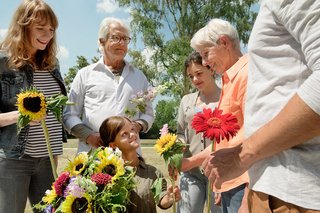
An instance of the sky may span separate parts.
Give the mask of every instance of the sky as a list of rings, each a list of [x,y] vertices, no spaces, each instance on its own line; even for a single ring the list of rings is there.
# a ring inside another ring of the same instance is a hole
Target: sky
[[[98,49],[98,32],[100,23],[104,18],[109,16],[121,19],[129,25],[130,21],[130,10],[127,8],[119,8],[117,4],[112,0],[45,0],[52,7],[58,18],[59,22],[59,26],[57,30],[57,38],[59,49],[58,58],[60,62],[60,68],[63,75],[68,72],[69,68],[76,65],[77,56],[85,56],[91,64],[91,59],[95,56],[99,56]],[[0,0],[0,39],[2,39],[5,33],[6,33],[11,21],[13,13],[21,2],[21,0]],[[139,48],[139,41],[137,45],[130,43],[128,48],[143,49],[141,44]]]
[[[91,64],[91,59],[95,56],[99,56],[98,49],[98,33],[100,22],[106,17],[115,17],[121,19],[129,25],[131,18],[129,8],[119,8],[118,4],[113,0],[45,0],[52,8],[56,14],[59,20],[59,26],[57,30],[57,38],[59,49],[58,58],[60,62],[60,68],[63,76],[67,73],[70,68],[76,65],[77,56],[84,56]],[[14,12],[22,0],[0,0],[0,41],[7,31]],[[129,45],[129,49],[141,50],[143,54],[148,57],[148,50],[144,48],[142,41],[138,39],[135,45],[132,41]],[[246,47],[242,47],[243,52],[247,52]],[[254,10],[258,10],[258,5],[255,5]],[[131,60],[127,54],[126,59]]]

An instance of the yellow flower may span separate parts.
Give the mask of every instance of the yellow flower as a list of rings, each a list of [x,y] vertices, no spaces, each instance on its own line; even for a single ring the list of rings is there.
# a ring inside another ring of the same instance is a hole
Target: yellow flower
[[[62,204],[62,209],[61,209],[63,213],[84,212],[87,213],[92,213],[91,207],[92,209],[92,205],[91,201],[92,199],[89,194],[84,194],[81,198],[70,195],[66,197],[66,199]]]
[[[18,93],[17,102],[18,110],[22,116],[26,116],[27,117],[31,120],[39,120],[43,118],[46,114],[46,103],[44,94],[38,91],[34,90],[26,90],[28,91],[24,91],[19,94]]]
[[[68,164],[68,165],[65,170],[66,171],[70,172],[70,176],[74,176],[80,174],[85,168],[86,164],[88,160],[88,155],[85,153],[80,153],[75,157],[74,161],[70,161]]]
[[[95,170],[96,170],[96,173],[100,173],[108,174],[112,176],[112,182],[113,182],[119,177],[125,174],[125,171],[123,161],[115,155],[105,156],[100,152],[99,151],[98,157],[100,161],[97,166]]]
[[[169,133],[162,136],[157,140],[155,145],[154,147],[157,152],[161,154],[162,154],[171,148],[174,144],[177,139],[177,136],[174,134]]]
[[[56,199],[57,195],[55,190],[53,186],[52,185],[52,190],[47,190],[44,197],[42,199],[43,201],[49,204],[50,204]]]

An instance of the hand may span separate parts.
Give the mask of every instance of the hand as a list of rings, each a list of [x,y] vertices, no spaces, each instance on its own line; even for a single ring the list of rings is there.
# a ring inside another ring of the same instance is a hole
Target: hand
[[[139,123],[135,121],[132,122],[132,123],[134,127],[134,130],[138,133],[142,131],[142,125]]]
[[[174,190],[172,185],[169,185],[167,188],[167,194],[169,197],[171,202],[173,202],[173,195],[175,199],[175,202],[179,202],[177,201],[181,200],[181,195],[180,190],[178,186],[175,186]]]
[[[221,193],[216,192],[215,195],[214,200],[215,198],[215,200],[214,204],[220,206],[221,206]]]
[[[242,149],[241,143],[240,145],[231,148],[227,148],[219,150],[213,153],[208,157],[205,160],[202,165],[204,170],[205,174],[217,189],[221,189],[221,184],[226,181],[237,177],[244,173],[249,167],[249,166],[242,165],[239,155]]]
[[[40,124],[42,120],[45,120],[46,119],[46,115],[44,115],[41,119],[37,120],[31,120],[29,123],[30,126],[35,126]]]
[[[95,148],[102,147],[104,146],[100,137],[100,134],[98,133],[93,133],[89,135],[86,140],[86,143],[90,145]]]

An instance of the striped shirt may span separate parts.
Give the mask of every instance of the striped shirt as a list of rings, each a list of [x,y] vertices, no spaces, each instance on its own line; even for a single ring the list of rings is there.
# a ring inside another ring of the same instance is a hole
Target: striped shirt
[[[26,146],[25,153],[32,157],[38,158],[40,157],[44,157],[48,156],[48,152],[43,130],[41,125],[37,125],[33,126],[30,126],[29,134],[28,139]],[[61,92],[61,89],[56,79],[51,75],[49,71],[40,71],[38,70],[34,72],[34,85],[39,91],[43,92],[46,97],[62,93]],[[57,121],[53,113],[49,112],[46,118],[46,125],[48,129],[51,147],[53,155],[60,155],[63,153],[62,132],[62,124]]]

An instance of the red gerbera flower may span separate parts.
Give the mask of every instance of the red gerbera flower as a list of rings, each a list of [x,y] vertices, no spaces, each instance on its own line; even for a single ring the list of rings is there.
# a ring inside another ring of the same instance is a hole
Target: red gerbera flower
[[[209,107],[208,109],[204,108],[202,112],[195,114],[191,124],[193,129],[197,132],[195,133],[203,132],[205,138],[210,138],[212,141],[214,138],[217,143],[218,143],[225,138],[228,140],[234,136],[235,136],[237,132],[240,128],[238,124],[237,123],[237,118],[233,115],[230,113],[222,114],[223,111],[216,108],[215,108],[213,112]]]
[[[57,179],[54,183],[54,188],[55,190],[57,195],[62,196],[63,194],[63,192],[68,184],[70,179],[69,175],[71,174],[68,172],[63,172]]]

